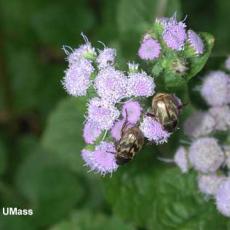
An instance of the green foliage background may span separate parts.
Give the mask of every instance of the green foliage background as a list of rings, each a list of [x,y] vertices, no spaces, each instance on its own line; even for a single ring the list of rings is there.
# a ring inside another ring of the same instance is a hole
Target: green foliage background
[[[230,221],[216,212],[213,200],[206,199],[198,192],[194,173],[183,176],[174,165],[166,165],[155,158],[161,151],[168,157],[173,154],[182,136],[181,130],[175,134],[168,145],[160,148],[148,146],[129,164],[121,168],[113,176],[104,178],[87,172],[80,155],[80,151],[84,145],[81,134],[85,108],[85,99],[71,98],[66,95],[60,83],[66,67],[65,56],[61,48],[63,44],[76,47],[83,41],[79,33],[84,32],[94,44],[101,45],[96,41],[102,41],[108,46],[117,48],[121,67],[128,60],[135,60],[139,42],[143,33],[151,24],[156,16],[170,16],[176,12],[178,17],[182,19],[187,15],[188,25],[196,31],[205,31],[213,34],[216,39],[214,49],[204,71],[217,68],[230,51],[230,1],[222,0],[115,0],[49,0],[0,0],[0,203],[2,207],[33,208],[34,216],[3,216],[0,209],[0,229],[15,230],[27,229],[76,230],[112,229],[117,230],[166,230],[209,230],[230,229]],[[205,108],[204,104],[198,96],[190,93],[191,104],[195,107]],[[201,77],[192,79],[189,84],[190,89],[200,82]],[[183,118],[191,111],[190,107],[183,113]]]

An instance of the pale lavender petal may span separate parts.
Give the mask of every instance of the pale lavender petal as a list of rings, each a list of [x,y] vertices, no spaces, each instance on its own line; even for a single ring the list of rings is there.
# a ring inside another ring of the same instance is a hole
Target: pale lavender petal
[[[194,141],[191,145],[189,149],[189,160],[193,167],[197,170],[203,173],[212,173],[216,171],[224,162],[225,157],[223,152],[216,139],[211,137],[204,137]]]

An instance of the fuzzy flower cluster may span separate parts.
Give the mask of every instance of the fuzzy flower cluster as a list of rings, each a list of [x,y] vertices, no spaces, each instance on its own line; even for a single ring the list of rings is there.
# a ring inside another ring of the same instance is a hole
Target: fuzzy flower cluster
[[[226,72],[220,71],[211,71],[204,79],[204,81],[201,88],[201,94],[208,105],[213,106],[221,106],[225,105],[230,104],[230,76],[225,73]]]
[[[107,142],[101,142],[100,144],[96,146],[94,151],[90,151],[85,149],[83,149],[81,153],[82,157],[85,162],[85,163],[91,170],[99,173],[103,175],[107,174],[108,173],[112,173],[116,170],[118,166],[116,163],[114,154],[115,150],[115,147],[113,143]]]
[[[201,137],[210,135],[218,131],[227,132],[230,128],[230,76],[225,73],[226,72],[220,71],[212,71],[205,77],[200,90],[201,95],[206,102],[210,107],[207,111],[201,111],[195,112],[185,121],[184,126],[184,131],[186,135],[192,139],[195,139]]]
[[[184,124],[184,133],[190,138],[191,142],[189,147],[180,146],[175,154],[174,161],[184,174],[190,167],[197,171],[199,175],[197,180],[199,190],[204,194],[215,199],[218,211],[224,215],[230,217],[230,179],[229,175],[230,165],[230,146],[221,144],[214,136],[215,132],[221,132],[225,135],[230,133],[230,76],[222,71],[211,71],[204,79],[201,89],[201,95],[210,107],[207,111],[196,111],[188,117]]]
[[[178,22],[175,16],[169,18],[159,18],[156,20],[156,24],[161,26],[161,32],[160,36],[156,36],[154,33],[150,33],[146,34],[141,42],[138,52],[139,57],[144,60],[151,61],[155,60],[159,58],[163,52],[165,45],[168,48],[177,52],[183,50],[186,44],[192,49],[195,55],[200,55],[204,53],[204,44],[200,36],[192,30],[186,30],[186,25],[183,20]]]
[[[230,170],[229,164],[230,160],[230,146],[226,146],[223,148],[218,141],[218,140],[213,137],[200,137],[192,142],[189,148],[183,147],[185,146],[180,146],[176,152],[174,157],[174,161],[180,169],[182,173],[187,173],[191,167],[199,173],[197,180],[199,191],[206,196],[214,198],[216,201],[216,205],[219,212],[226,216],[230,217],[230,178],[228,174],[225,174],[226,168]]]
[[[171,134],[166,131],[161,124],[151,117],[147,116],[143,108],[146,104],[146,100],[155,94],[155,85],[153,77],[142,70],[140,70],[138,64],[132,63],[128,63],[128,71],[124,72],[116,68],[116,50],[105,46],[101,51],[94,48],[84,35],[85,43],[76,49],[64,48],[67,55],[68,66],[63,81],[63,85],[68,94],[75,96],[87,96],[88,100],[83,131],[83,136],[86,146],[81,153],[86,166],[92,171],[99,173],[103,175],[111,173],[117,170],[118,166],[116,162],[116,145],[121,139],[125,130],[135,127],[140,129],[143,136],[149,141],[159,144],[165,143]],[[156,44],[150,37],[144,37],[148,44],[148,48],[144,47],[140,53],[144,52]],[[146,56],[151,59],[152,53]],[[156,52],[160,53],[160,48]]]
[[[157,144],[161,144],[166,143],[170,135],[170,133],[169,133],[163,129],[162,125],[154,119],[150,117],[146,116],[147,117],[144,117],[142,122],[140,126],[140,128],[144,135],[149,141],[154,142]]]

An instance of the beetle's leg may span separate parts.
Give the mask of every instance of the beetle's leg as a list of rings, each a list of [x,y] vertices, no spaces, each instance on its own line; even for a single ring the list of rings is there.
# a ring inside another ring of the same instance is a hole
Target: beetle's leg
[[[147,112],[146,115],[147,116],[154,118],[155,118],[155,115],[153,113]]]

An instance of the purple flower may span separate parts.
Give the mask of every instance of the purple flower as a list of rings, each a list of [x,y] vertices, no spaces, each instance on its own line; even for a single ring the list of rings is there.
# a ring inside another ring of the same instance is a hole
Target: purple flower
[[[85,161],[85,165],[91,168],[92,168],[93,164],[92,162],[92,158],[93,152],[85,149],[84,148],[81,152],[81,155],[84,161]]]
[[[184,124],[184,133],[188,136],[192,138],[197,138],[203,136],[209,135],[210,133],[214,131],[215,124],[216,124],[214,119],[209,113],[205,112],[197,111],[198,112],[194,112],[190,117],[188,117]]]
[[[141,59],[146,60],[153,60],[159,57],[160,55],[161,48],[159,42],[151,37],[151,35],[147,34],[144,37],[144,38],[138,51],[138,54]]]
[[[202,40],[198,34],[191,30],[189,30],[188,33],[188,41],[191,46],[194,50],[197,55],[199,55],[203,53],[204,51],[204,44]]]
[[[169,48],[171,48],[178,51],[183,49],[184,45],[185,42],[187,38],[186,31],[186,25],[182,22],[176,22],[178,21],[174,18],[176,17],[173,17],[169,19],[167,23],[165,23],[163,35],[163,39]]]
[[[113,143],[103,142],[101,142],[100,145],[96,146],[95,150],[92,155],[92,162],[91,169],[103,175],[108,174],[106,173],[111,173],[117,170],[118,166],[116,163],[115,156],[116,149]]]
[[[87,90],[91,85],[90,75],[93,73],[94,69],[92,65],[89,61],[84,59],[80,59],[76,65],[71,65],[67,70],[65,73],[65,75],[64,79],[62,83],[64,87],[68,94],[75,96],[84,96],[87,94]]]
[[[230,79],[228,75],[221,71],[212,71],[205,77],[201,90],[201,94],[207,103],[212,106],[221,106],[230,103]]]
[[[209,112],[214,119],[215,121],[215,130],[224,131],[228,131],[226,130],[230,129],[230,107],[227,105],[219,107],[211,107],[209,110]]]
[[[121,130],[124,124],[125,120],[123,119],[124,120],[120,120],[115,123],[111,130],[111,134],[113,138],[117,141],[119,141],[121,137]]]
[[[115,123],[111,130],[111,134],[113,138],[117,141],[119,141],[121,138],[121,133],[123,125],[124,125],[125,119],[121,120],[120,120]],[[128,123],[126,127],[126,128],[130,128],[134,126],[130,123]]]
[[[222,150],[218,144],[216,139],[214,138],[204,137],[194,141],[191,145],[189,151],[189,160],[193,167],[197,170],[203,173],[212,173],[214,172],[223,164],[224,160],[224,154]]]
[[[217,191],[216,196],[216,203],[218,211],[224,215],[228,217],[230,217],[230,177],[220,184],[220,185]]]
[[[79,60],[80,59],[84,59],[84,58],[96,56],[96,52],[94,48],[92,47],[91,43],[87,42],[85,43],[87,44],[82,45],[78,48],[73,50],[73,52],[69,54],[67,58],[68,61],[70,66],[73,65],[78,64]],[[68,52],[66,53],[68,54]]]
[[[116,70],[112,67],[107,67],[107,68],[100,70],[95,80],[95,87],[97,91],[97,94],[105,100],[106,100],[112,103],[115,103],[119,101],[126,96],[126,89],[127,79],[121,71]]]
[[[143,118],[143,120],[141,124],[140,123],[140,128],[144,135],[149,141],[153,141],[157,144],[161,144],[167,141],[170,135],[170,133],[169,133],[163,129],[161,124],[152,118],[147,116]]]
[[[127,121],[133,124],[136,124],[138,120],[139,120],[141,115],[142,109],[140,105],[137,101],[127,101],[123,106],[122,110],[122,114],[125,119],[127,119]]]
[[[176,164],[180,169],[182,173],[187,173],[189,169],[188,155],[188,151],[182,146],[180,146],[177,150],[174,156],[174,161]]]
[[[199,175],[198,180],[198,186],[200,191],[205,194],[210,195],[214,195],[216,194],[218,189],[220,185],[226,178],[223,176],[218,176],[215,174],[209,174],[207,175]]]
[[[127,87],[127,91],[130,97],[131,96],[137,96],[135,97],[141,96],[148,97],[153,95],[155,91],[155,84],[153,78],[149,76],[144,72],[140,72],[142,73],[134,73],[129,75]]]
[[[98,124],[91,121],[87,121],[84,126],[83,132],[83,136],[86,143],[89,144],[93,144],[93,143],[100,135],[102,131],[99,127]]]
[[[99,52],[99,54],[97,58],[97,63],[99,64],[99,68],[101,69],[109,66],[114,64],[116,55],[116,50],[111,48],[104,48],[103,50]]]
[[[94,98],[90,100],[88,107],[88,120],[97,124],[98,124],[99,128],[102,129],[106,129],[106,130],[110,129],[113,125],[116,119],[118,118],[120,114],[117,108],[111,104],[110,104],[105,101],[98,98]]]

